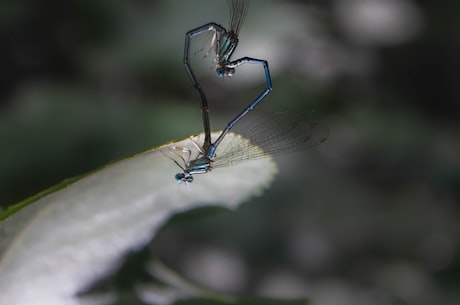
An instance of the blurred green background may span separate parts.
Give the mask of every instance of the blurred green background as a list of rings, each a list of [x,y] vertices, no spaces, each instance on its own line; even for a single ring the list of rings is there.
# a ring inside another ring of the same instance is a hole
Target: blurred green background
[[[208,217],[189,217],[166,227],[152,245],[153,252],[186,276],[216,290],[254,295],[280,297],[308,297],[315,304],[457,304],[460,300],[459,228],[460,176],[460,90],[460,1],[371,0],[261,1],[253,0],[240,34],[240,43],[234,58],[248,56],[269,60],[274,89],[262,106],[247,117],[248,121],[263,111],[316,112],[331,132],[328,141],[315,149],[277,158],[280,172],[272,188],[234,212],[220,212]],[[0,205],[4,208],[68,177],[79,175],[117,159],[200,131],[202,127],[198,101],[183,67],[182,59],[185,32],[211,21],[227,26],[228,10],[226,1],[113,1],[46,1],[4,1],[0,3],[0,141]],[[259,67],[241,67],[232,79],[217,79],[203,56],[206,52],[205,36],[194,45],[194,63],[210,100],[213,130],[221,129],[230,117],[242,109],[264,86],[264,76]]]

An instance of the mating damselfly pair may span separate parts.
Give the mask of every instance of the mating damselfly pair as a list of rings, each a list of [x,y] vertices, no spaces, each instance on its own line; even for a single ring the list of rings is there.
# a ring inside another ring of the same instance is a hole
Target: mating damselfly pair
[[[241,162],[299,150],[315,146],[325,141],[328,135],[328,129],[311,120],[303,122],[289,114],[283,113],[268,116],[254,122],[240,132],[242,136],[232,136],[229,144],[226,149],[216,154],[216,150],[233,127],[262,101],[272,91],[272,86],[268,64],[266,60],[248,57],[243,57],[235,60],[231,58],[238,44],[238,34],[243,21],[246,16],[249,2],[248,0],[229,0],[230,16],[228,31],[220,25],[213,22],[201,26],[186,33],[184,53],[184,62],[185,68],[195,90],[199,96],[204,130],[204,137],[203,144],[192,141],[196,154],[189,148],[170,145],[166,154],[171,159],[183,170],[175,175],[176,182],[192,183],[194,174],[207,173],[214,168],[235,165]],[[212,36],[208,53],[214,51],[214,65],[217,77],[234,76],[237,67],[246,64],[257,64],[263,67],[266,80],[266,88],[242,111],[231,120],[217,138],[211,139],[208,100],[190,64],[191,41],[195,36],[210,32]]]

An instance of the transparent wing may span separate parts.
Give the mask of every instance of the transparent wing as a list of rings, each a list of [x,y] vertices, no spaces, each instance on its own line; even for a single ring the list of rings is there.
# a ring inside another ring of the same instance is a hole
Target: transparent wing
[[[228,30],[238,35],[239,32],[242,24],[246,16],[248,7],[249,5],[249,0],[229,0],[228,3],[230,10],[230,17]]]
[[[186,142],[186,145],[179,146],[174,144],[166,145],[158,150],[166,157],[171,160],[175,163],[183,170],[188,167],[191,161],[196,159],[202,157],[203,153],[201,149],[201,143],[203,143],[204,134],[198,135],[189,137]]]
[[[329,134],[329,129],[311,118],[303,122],[299,120],[297,115],[288,113],[276,113],[276,114],[264,117],[242,128],[238,133],[241,137],[234,137],[224,150],[217,153],[213,161],[213,167],[221,167],[234,165],[244,161],[263,158],[269,155],[274,156],[310,148],[318,145],[324,142],[327,138]],[[250,141],[243,141],[242,137],[249,140]]]

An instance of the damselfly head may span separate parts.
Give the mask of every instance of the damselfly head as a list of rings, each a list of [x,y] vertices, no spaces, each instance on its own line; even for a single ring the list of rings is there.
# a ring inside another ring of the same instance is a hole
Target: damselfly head
[[[178,173],[175,175],[175,179],[177,183],[180,183],[185,182],[187,184],[193,182],[193,176],[191,174],[187,173]]]
[[[217,76],[221,77],[228,76],[233,76],[235,74],[235,70],[234,68],[224,67],[219,66],[216,68],[216,72]]]

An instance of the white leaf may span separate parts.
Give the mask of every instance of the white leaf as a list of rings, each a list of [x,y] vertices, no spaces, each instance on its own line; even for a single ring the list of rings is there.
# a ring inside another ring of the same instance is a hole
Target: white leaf
[[[159,151],[163,146],[114,163],[32,203],[0,223],[0,305],[79,304],[74,295],[86,285],[111,271],[125,252],[143,246],[153,238],[160,227],[175,213],[204,205],[217,205],[234,208],[252,196],[260,194],[272,179],[276,169],[270,158],[249,161],[236,166],[216,169],[209,173],[194,176],[194,183],[178,185],[174,180],[174,175],[181,170],[176,164]],[[225,149],[235,134],[228,134],[218,149]],[[172,144],[176,146],[190,146],[190,138]],[[199,142],[199,137],[195,135],[194,140]]]

